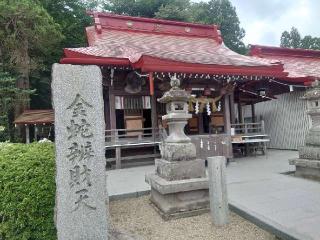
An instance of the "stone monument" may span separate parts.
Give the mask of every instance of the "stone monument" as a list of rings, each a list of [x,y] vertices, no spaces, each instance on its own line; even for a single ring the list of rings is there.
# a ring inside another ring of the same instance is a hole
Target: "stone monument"
[[[54,64],[53,69],[53,79],[52,86],[53,102],[55,114],[56,176],[56,221],[57,235],[59,240],[108,240],[108,225],[107,221],[105,157],[105,137],[104,133],[105,129],[102,84],[102,75],[98,66],[82,66]]]
[[[171,89],[162,96],[158,101],[166,104],[166,108],[167,114],[161,118],[168,123],[169,135],[160,145],[161,159],[155,159],[156,172],[146,176],[146,180],[151,186],[151,201],[159,211],[163,218],[167,220],[174,218],[196,215],[209,210],[209,202],[208,181],[205,170],[205,161],[201,159],[196,159],[196,149],[190,138],[185,135],[184,128],[188,119],[192,117],[188,112],[188,101],[192,96],[184,90],[179,88],[180,84],[180,80],[175,77],[171,77]]]
[[[299,149],[299,158],[289,160],[289,163],[296,166],[296,170],[295,175],[297,176],[316,179],[320,180],[320,85],[318,80],[312,84],[312,88],[307,91],[303,98],[307,103],[308,108],[307,113],[310,117],[312,121],[312,127],[310,128],[305,140],[305,145]]]

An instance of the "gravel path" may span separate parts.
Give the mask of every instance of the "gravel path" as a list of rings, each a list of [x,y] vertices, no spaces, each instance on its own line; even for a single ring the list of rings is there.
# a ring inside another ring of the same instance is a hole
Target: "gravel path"
[[[140,236],[145,240],[228,240],[272,240],[275,238],[265,231],[235,214],[231,212],[230,223],[225,227],[214,227],[211,223],[210,214],[204,214],[199,216],[167,221],[163,221],[162,219],[149,203],[149,196],[143,196],[143,197],[124,200],[114,201],[110,202],[110,210],[113,228]]]

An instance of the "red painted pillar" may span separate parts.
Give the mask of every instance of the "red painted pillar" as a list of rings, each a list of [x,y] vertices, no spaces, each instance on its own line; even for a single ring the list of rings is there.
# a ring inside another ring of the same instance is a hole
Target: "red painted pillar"
[[[153,74],[151,71],[149,74],[149,80],[150,94],[152,97],[154,94],[154,79]]]

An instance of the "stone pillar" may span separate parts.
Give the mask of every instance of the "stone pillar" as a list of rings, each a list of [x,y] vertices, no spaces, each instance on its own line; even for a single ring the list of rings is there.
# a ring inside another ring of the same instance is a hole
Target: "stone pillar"
[[[156,168],[156,172],[146,176],[146,180],[151,186],[151,201],[156,207],[161,215],[165,220],[187,216],[195,215],[209,210],[208,181],[206,177],[204,160],[196,159],[196,149],[190,138],[185,135],[184,128],[188,119],[192,117],[188,112],[188,101],[191,95],[184,90],[180,89],[180,81],[174,77],[171,80],[172,89],[165,93],[158,101],[162,103],[166,103],[167,113],[162,118],[167,121],[169,128],[169,135],[161,144],[160,148],[161,152],[161,159],[155,159]]]
[[[95,66],[82,66],[54,64],[52,76],[53,80],[52,84],[53,104],[55,112],[55,121],[56,167],[56,224],[58,240],[86,240],[91,239],[100,240],[104,240],[108,239],[108,234],[106,198],[106,182],[105,165],[106,163],[104,155],[105,139],[104,132],[105,128],[103,108],[102,81],[102,76],[99,67]]]
[[[226,176],[226,158],[223,156],[217,156],[215,157],[209,157],[208,160],[209,185],[210,207],[211,214],[214,224],[218,226],[222,226],[228,223],[228,199],[227,195]]]
[[[308,108],[307,113],[310,117],[312,121],[312,125],[306,137],[305,142],[305,146],[299,148],[299,159],[290,159],[289,163],[296,166],[296,170],[295,175],[297,176],[315,179],[320,180],[320,84],[318,80],[312,84],[313,87],[306,92],[302,99],[306,100]]]

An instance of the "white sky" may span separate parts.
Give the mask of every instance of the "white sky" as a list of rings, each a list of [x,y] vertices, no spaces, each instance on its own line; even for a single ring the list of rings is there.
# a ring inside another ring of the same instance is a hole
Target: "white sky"
[[[235,6],[241,25],[246,31],[246,35],[244,39],[245,44],[255,44],[277,46],[280,44],[280,37],[282,32],[286,30],[290,30],[292,26],[297,28],[302,36],[306,35],[310,35],[314,37],[320,37],[320,28],[319,24],[320,16],[320,0],[231,0],[232,4]],[[198,2],[201,0],[193,0]]]

